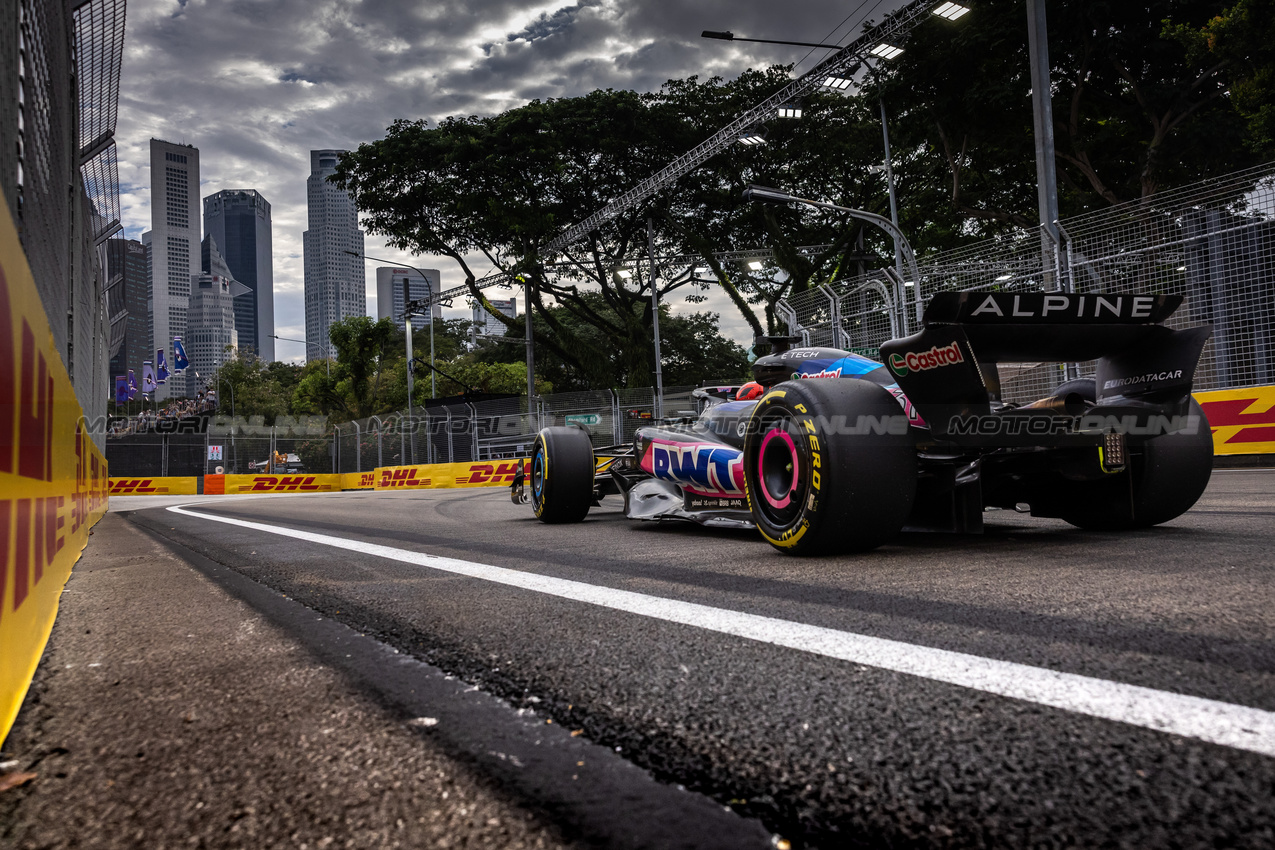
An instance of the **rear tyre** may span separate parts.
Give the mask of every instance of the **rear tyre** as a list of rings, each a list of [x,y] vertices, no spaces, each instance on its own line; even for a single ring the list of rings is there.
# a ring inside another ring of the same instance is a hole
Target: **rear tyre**
[[[1170,521],[1189,510],[1201,496],[1208,485],[1213,467],[1214,451],[1210,426],[1200,405],[1192,398],[1188,415],[1198,418],[1198,426],[1192,434],[1185,431],[1162,435],[1128,447],[1129,458],[1127,470],[1097,481],[1070,482],[1062,517],[1068,523],[1087,530],[1119,531],[1150,527]],[[1071,388],[1092,399],[1094,391],[1092,378],[1087,389]]]
[[[915,441],[900,405],[888,391],[874,383],[853,379],[818,379],[782,383],[765,393],[752,413],[745,441],[743,459],[748,500],[753,519],[764,538],[782,552],[799,555],[834,554],[872,550],[897,534],[906,520],[915,500],[917,468]]]
[[[586,516],[593,500],[594,478],[594,458],[590,439],[583,430],[572,427],[550,427],[542,430],[536,438],[529,468],[531,499],[535,515],[543,522],[551,524],[581,522]]]

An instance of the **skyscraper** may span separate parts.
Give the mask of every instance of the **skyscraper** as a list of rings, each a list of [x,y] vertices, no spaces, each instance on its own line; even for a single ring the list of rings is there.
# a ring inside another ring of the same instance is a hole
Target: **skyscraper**
[[[306,339],[318,345],[307,347],[307,360],[325,358],[318,346],[323,346],[331,357],[337,356],[327,333],[334,322],[348,317],[366,315],[366,302],[363,251],[363,232],[358,229],[357,210],[349,195],[326,180],[335,170],[340,150],[313,150],[311,154],[311,173],[307,181],[308,229],[303,235],[305,285]],[[354,251],[359,256],[352,256],[344,251]]]
[[[113,382],[115,376],[127,374],[129,368],[140,371],[142,361],[153,357],[152,340],[147,304],[149,294],[146,249],[141,242],[135,240],[113,239],[107,241],[107,273],[108,285],[118,286],[127,316],[122,344],[111,357],[108,377]]]
[[[377,289],[377,319],[390,318],[401,330],[405,328],[404,313],[407,301],[423,299],[440,290],[440,272],[436,269],[423,269],[425,278],[413,270],[394,267],[378,267],[376,271]],[[432,311],[435,318],[442,318],[442,304],[436,304]],[[429,326],[418,319],[416,325]]]
[[[197,382],[207,382],[227,359],[233,358],[237,342],[235,301],[250,294],[246,286],[235,281],[211,234],[204,239],[201,250],[206,267],[204,272],[192,277],[192,292],[190,297],[188,331],[184,343],[190,362],[187,372],[192,376],[193,392],[201,389]]]
[[[199,151],[192,146],[175,144],[152,138],[150,143],[151,161],[151,202],[152,224],[150,229],[152,326],[151,355],[158,348],[169,350],[173,336],[185,335],[192,276],[200,273]],[[160,399],[190,394],[188,384],[181,376],[176,376],[158,389],[156,397]]]
[[[203,199],[204,233],[212,236],[233,278],[251,291],[234,299],[235,322],[240,350],[251,351],[266,361],[274,360],[274,342],[272,241],[270,204],[255,189],[232,189],[218,192]],[[206,260],[201,267],[206,274],[211,271]]]

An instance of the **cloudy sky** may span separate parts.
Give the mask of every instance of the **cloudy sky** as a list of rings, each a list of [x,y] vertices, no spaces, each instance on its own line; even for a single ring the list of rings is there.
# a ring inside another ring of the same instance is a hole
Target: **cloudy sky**
[[[692,75],[733,77],[748,68],[798,60],[797,74],[813,66],[826,52],[700,39],[702,29],[732,30],[739,36],[843,44],[860,32],[864,18],[877,20],[899,0],[760,2],[753,0],[585,0],[539,3],[492,0],[129,0],[118,131],[124,224],[130,239],[150,228],[149,138],[194,145],[200,150],[202,196],[230,188],[257,188],[272,205],[276,334],[304,337],[302,233],[306,228],[305,186],[311,148],[348,149],[379,137],[395,118],[438,120],[453,114],[494,114],[539,98],[574,96],[599,88],[651,91],[669,79]],[[464,282],[456,266],[441,258],[411,257],[385,247],[380,236],[367,236],[366,253],[441,270],[444,289]],[[744,327],[728,304],[709,303],[723,315],[722,332],[745,339]],[[304,345],[280,342],[275,353],[281,359],[300,360]],[[367,268],[369,314],[375,315],[375,262]],[[466,315],[463,302],[448,315]]]

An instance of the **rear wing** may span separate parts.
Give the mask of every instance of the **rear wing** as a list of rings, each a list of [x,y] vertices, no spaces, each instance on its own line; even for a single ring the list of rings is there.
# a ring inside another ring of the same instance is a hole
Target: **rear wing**
[[[1213,329],[1208,325],[1177,331],[1161,325],[1183,304],[1182,296],[1113,294],[948,292],[936,294],[923,315],[923,330],[909,337],[890,341],[880,346],[884,364],[936,435],[967,443],[971,424],[994,415],[1058,418],[1066,405],[1038,405],[1031,408],[1006,408],[992,404],[1000,401],[999,362],[1096,361],[1097,406],[1085,412],[1100,416],[1135,417],[1135,424],[1145,424],[1152,416],[1181,417],[1187,413],[1192,382],[1201,352]],[[991,442],[1049,444],[1059,442],[1039,436],[1066,436],[1069,432],[1046,423],[1029,428],[1031,439],[1008,439]]]

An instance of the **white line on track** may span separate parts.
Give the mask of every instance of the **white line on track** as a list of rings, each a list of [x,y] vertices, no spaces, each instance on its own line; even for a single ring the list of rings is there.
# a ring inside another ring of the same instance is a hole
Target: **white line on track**
[[[184,515],[402,562],[739,637],[958,686],[1275,757],[1275,712],[1020,664],[654,596],[344,538],[196,512],[175,505],[167,510]]]

